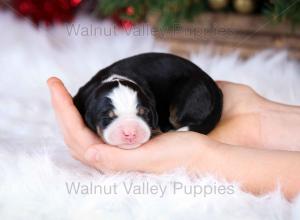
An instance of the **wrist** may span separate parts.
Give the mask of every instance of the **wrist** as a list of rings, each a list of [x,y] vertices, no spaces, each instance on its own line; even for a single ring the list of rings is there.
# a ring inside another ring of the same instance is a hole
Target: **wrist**
[[[193,163],[191,166],[191,172],[198,175],[212,174],[216,174],[217,170],[218,167],[223,163],[222,156],[227,145],[216,141],[206,136],[202,135],[198,135],[198,137],[196,149],[196,153],[194,154],[194,158]]]

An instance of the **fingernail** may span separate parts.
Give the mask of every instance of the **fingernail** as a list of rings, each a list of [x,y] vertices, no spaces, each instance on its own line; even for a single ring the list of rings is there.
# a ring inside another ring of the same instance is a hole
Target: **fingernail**
[[[87,150],[84,156],[86,160],[91,161],[95,161],[97,158],[98,151],[93,148],[91,148]]]

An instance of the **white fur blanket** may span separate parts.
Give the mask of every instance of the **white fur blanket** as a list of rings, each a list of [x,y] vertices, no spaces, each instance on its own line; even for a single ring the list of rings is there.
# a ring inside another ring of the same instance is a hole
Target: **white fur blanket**
[[[240,191],[237,184],[224,182],[209,176],[191,180],[183,173],[179,171],[159,176],[133,173],[112,175],[114,176],[103,175],[71,158],[64,144],[53,114],[46,85],[46,79],[53,74],[59,76],[70,90],[72,94],[97,71],[116,60],[136,53],[152,51],[168,51],[163,45],[158,45],[150,35],[132,36],[117,30],[114,36],[77,36],[73,33],[69,34],[66,26],[60,26],[47,30],[43,28],[36,29],[27,22],[17,20],[12,14],[1,12],[0,17],[0,195],[0,220],[23,219],[56,219],[139,219],[267,219],[282,220],[291,219],[300,220],[300,201],[287,202],[278,190],[259,197]],[[295,61],[288,60],[285,52],[267,51],[245,61],[241,61],[236,54],[222,57],[210,55],[207,51],[192,55],[191,60],[198,64],[215,78],[250,84],[261,94],[273,100],[294,104],[300,104],[300,65]],[[75,23],[84,26],[88,26],[112,28],[111,23],[95,21],[80,16]],[[219,193],[214,190],[219,186],[232,187],[233,193]],[[174,187],[177,183],[178,190],[174,193]],[[79,191],[75,193],[77,186]]]

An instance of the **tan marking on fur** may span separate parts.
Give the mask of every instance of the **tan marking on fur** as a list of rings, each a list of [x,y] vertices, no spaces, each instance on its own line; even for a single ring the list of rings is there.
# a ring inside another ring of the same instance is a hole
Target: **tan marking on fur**
[[[178,122],[178,120],[176,114],[176,108],[172,106],[170,106],[169,113],[170,111],[169,121],[173,126],[176,130],[177,129],[181,127],[181,126]]]
[[[151,131],[151,136],[152,138],[161,134],[162,134],[162,130],[161,132],[160,128],[158,128],[156,129]]]

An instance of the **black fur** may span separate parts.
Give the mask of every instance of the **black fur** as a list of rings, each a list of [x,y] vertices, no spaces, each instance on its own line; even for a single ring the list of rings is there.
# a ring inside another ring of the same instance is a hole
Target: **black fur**
[[[191,62],[183,58],[174,55],[162,53],[148,53],[138,55],[121,60],[98,72],[87,84],[82,87],[74,98],[74,103],[83,117],[86,123],[94,132],[96,124],[102,123],[106,111],[114,106],[104,97],[118,82],[100,83],[113,74],[124,76],[136,82],[138,86],[128,81],[121,82],[138,91],[138,97],[141,105],[146,107],[149,111],[148,120],[144,119],[154,131],[158,126],[163,132],[181,127],[189,126],[189,130],[205,134],[209,133],[216,125],[220,119],[222,111],[222,93],[213,80],[203,71],[197,66]],[[174,112],[172,125],[169,120],[171,108]]]

